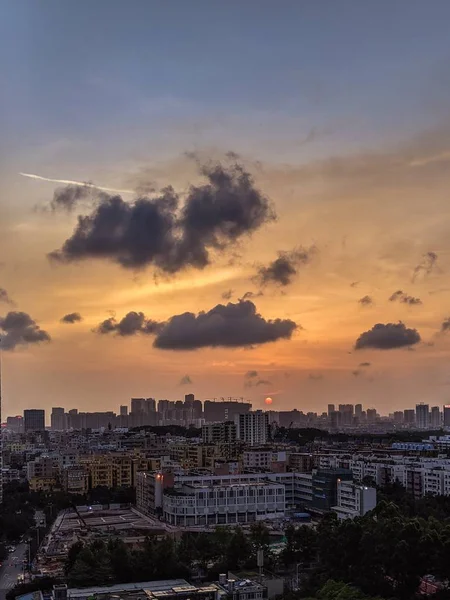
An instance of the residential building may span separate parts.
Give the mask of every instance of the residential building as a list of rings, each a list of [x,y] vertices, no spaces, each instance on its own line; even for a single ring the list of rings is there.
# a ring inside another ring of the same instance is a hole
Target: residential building
[[[443,406],[443,423],[444,427],[450,427],[450,404],[448,404]]]
[[[24,412],[24,432],[39,432],[45,430],[45,410],[39,409],[25,409]]]
[[[240,414],[235,416],[235,421],[237,428],[237,439],[242,441],[251,446],[265,444],[269,439],[270,428],[269,427],[269,415],[260,410]]]
[[[67,493],[72,494],[85,495],[89,490],[89,471],[85,466],[81,465],[66,466],[62,471],[62,484],[63,490]]]
[[[202,426],[202,440],[204,444],[234,443],[237,438],[237,429],[236,424],[232,421],[206,424]]]
[[[337,484],[337,505],[331,508],[337,515],[339,519],[352,519],[356,517],[363,516],[368,512],[372,510],[376,507],[377,499],[377,493],[375,488],[361,485],[357,485],[350,481],[338,479]]]
[[[414,409],[406,409],[403,411],[404,417],[404,424],[410,426],[414,425],[416,420],[415,413]]]
[[[418,429],[429,429],[430,420],[429,405],[427,404],[421,403],[416,405],[416,425]]]
[[[221,422],[230,420],[234,421],[236,415],[246,413],[248,413],[253,406],[249,403],[234,401],[233,400],[216,402],[217,401],[206,400],[203,405],[204,413],[204,418],[206,423]]]
[[[440,409],[439,406],[436,406],[431,408],[430,419],[430,424],[432,429],[438,429],[442,426],[441,415]]]
[[[54,431],[62,431],[67,429],[66,417],[64,408],[58,407],[53,407],[51,414],[51,429]]]

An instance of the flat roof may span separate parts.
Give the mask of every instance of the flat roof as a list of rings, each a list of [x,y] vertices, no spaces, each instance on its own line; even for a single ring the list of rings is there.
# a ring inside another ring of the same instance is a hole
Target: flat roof
[[[195,587],[190,585],[185,579],[175,579],[171,580],[166,580],[152,581],[118,584],[110,586],[100,586],[84,588],[68,588],[68,596],[71,598],[84,598],[92,595],[99,594],[116,593],[128,591],[144,590],[150,592],[159,592],[179,587],[187,587],[190,589],[196,589]]]

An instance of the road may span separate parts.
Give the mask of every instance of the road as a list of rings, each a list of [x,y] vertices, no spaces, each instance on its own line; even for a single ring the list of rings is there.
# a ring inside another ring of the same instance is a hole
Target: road
[[[6,593],[16,584],[18,576],[23,573],[23,560],[26,556],[27,548],[27,544],[18,544],[15,551],[9,555],[9,557],[4,561],[3,565],[0,569],[0,600],[5,600]]]

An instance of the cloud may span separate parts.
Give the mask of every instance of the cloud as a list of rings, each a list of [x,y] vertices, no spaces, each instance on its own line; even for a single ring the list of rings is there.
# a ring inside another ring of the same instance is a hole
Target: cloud
[[[0,288],[0,302],[14,306],[15,304],[13,300],[10,297],[8,293],[4,288]]]
[[[234,291],[235,290],[230,289],[225,291],[221,294],[221,298],[224,300],[229,300],[232,298]]]
[[[399,301],[406,304],[413,305],[420,305],[423,303],[422,302],[419,298],[411,296],[407,294],[401,290],[398,290],[392,294],[389,298],[389,301],[394,302],[398,300]]]
[[[73,313],[69,313],[63,316],[60,320],[63,323],[69,324],[73,324],[82,321],[82,318],[79,312],[74,312]]]
[[[191,377],[187,374],[180,379],[179,384],[181,386],[185,385],[189,385],[193,384]]]
[[[282,319],[266,320],[257,312],[256,307],[251,301],[241,301],[224,305],[220,304],[206,312],[201,312],[196,315],[192,313],[186,313],[173,316],[158,331],[154,346],[161,349],[184,350],[192,350],[205,347],[245,347],[272,342],[281,339],[290,339],[297,327],[296,323],[288,319]]]
[[[68,185],[64,187],[57,188],[54,192],[53,198],[50,204],[50,209],[54,212],[61,210],[69,212],[73,212],[79,203],[81,201],[93,195],[94,187],[87,185]]]
[[[42,330],[36,322],[27,313],[14,311],[9,313],[4,317],[0,317],[1,341],[1,346],[4,351],[13,350],[18,346],[38,343],[52,340],[46,331]]]
[[[441,333],[445,333],[449,331],[450,331],[450,317],[448,318],[447,318],[442,322],[440,330]]]
[[[350,283],[350,287],[354,288],[358,286],[360,282],[359,281],[355,281]]]
[[[371,365],[371,363],[369,362],[361,362],[359,365],[359,367],[370,367]]]
[[[140,333],[150,335],[156,333],[162,324],[145,317],[144,313],[140,312],[131,311],[124,316],[119,322],[113,317],[108,318],[101,323],[95,331],[98,333],[103,334],[115,333],[123,337],[130,336]]]
[[[264,295],[262,291],[257,292],[249,291],[248,291],[244,293],[244,294],[240,299],[239,297],[239,301],[242,301],[256,298]]]
[[[62,262],[70,262],[93,258],[110,260],[126,268],[132,269],[143,268],[150,265],[166,273],[175,273],[187,267],[202,269],[211,263],[211,251],[222,252],[244,236],[252,233],[263,225],[275,219],[275,214],[269,201],[254,185],[252,178],[241,166],[235,165],[226,168],[219,164],[200,169],[207,181],[204,185],[190,187],[183,206],[179,208],[180,199],[172,187],[165,188],[154,198],[141,198],[127,204],[120,196],[103,196],[89,215],[79,215],[77,227],[60,249],[49,254],[49,258]]]
[[[252,379],[258,377],[258,372],[255,370],[248,370],[244,376],[245,379]]]
[[[362,305],[363,306],[369,306],[373,304],[374,303],[372,298],[370,296],[366,295],[358,300],[358,303]]]
[[[267,385],[271,385],[272,382],[268,380],[260,379],[255,384],[255,386]]]
[[[291,251],[280,251],[277,258],[270,262],[268,266],[260,266],[254,279],[262,285],[266,285],[270,283],[274,283],[283,287],[291,284],[298,271],[298,267],[308,263],[316,250],[315,247],[306,248],[300,247]]]
[[[383,324],[379,323],[375,325],[368,331],[362,333],[356,341],[354,348],[357,350],[368,348],[386,350],[411,346],[421,341],[420,335],[416,329],[406,328],[402,321],[396,324],[392,323]]]
[[[159,322],[149,319],[141,312],[130,312],[118,322],[114,316],[103,321],[94,331],[100,334],[114,333],[123,336],[129,336],[137,334],[156,335],[153,346],[160,349],[183,350],[192,350],[205,347],[247,347],[276,341],[280,339],[290,339],[295,330],[301,327],[289,319],[283,319],[265,320],[256,310],[256,306],[250,301],[241,301],[225,305],[219,304],[207,312],[201,312],[196,315],[188,312],[170,317],[166,322]]]
[[[357,369],[358,370],[353,370],[352,373],[353,376],[358,377],[361,373],[361,371]]]
[[[313,381],[319,381],[324,379],[324,378],[323,374],[319,373],[310,373],[307,378]]]
[[[421,261],[414,269],[412,279],[412,283],[420,276],[426,276],[430,275],[435,268],[438,259],[438,255],[432,251],[427,251],[423,256]]]

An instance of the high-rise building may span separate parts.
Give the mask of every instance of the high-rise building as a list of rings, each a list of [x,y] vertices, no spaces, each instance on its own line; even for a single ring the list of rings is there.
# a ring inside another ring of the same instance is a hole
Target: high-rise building
[[[156,400],[153,398],[147,398],[145,401],[145,407],[144,412],[147,414],[155,413],[156,411]]]
[[[202,426],[202,440],[204,444],[216,444],[231,443],[236,441],[236,435],[237,428],[235,423],[231,421],[226,421],[228,422],[208,424]]]
[[[121,405],[120,408],[120,416],[127,416],[128,414],[128,406],[126,405]]]
[[[418,429],[426,429],[429,427],[430,421],[429,405],[421,403],[416,405],[416,425]]]
[[[65,412],[64,408],[58,407],[53,407],[51,415],[51,429],[54,431],[62,431],[66,429],[66,421]]]
[[[377,421],[377,417],[378,417],[376,409],[369,408],[368,410],[367,408],[367,423],[369,424],[373,424]]]
[[[430,424],[433,429],[438,429],[442,426],[441,419],[441,415],[439,406],[434,406],[436,407],[431,407]]]
[[[362,415],[363,409],[363,408],[361,403],[355,405],[355,417],[356,417],[360,420]]]
[[[40,431],[45,431],[45,410],[41,409],[25,409],[24,412],[24,429],[25,433],[31,431],[39,432]]]
[[[394,421],[396,424],[400,424],[403,423],[404,419],[404,415],[403,411],[394,411],[393,416]]]
[[[204,416],[205,422],[221,422],[229,420],[234,420],[236,415],[249,412],[253,406],[249,403],[241,402],[230,400],[217,402],[215,401],[206,400],[204,403]]]
[[[328,406],[327,413],[329,418],[332,415],[330,414],[335,412],[335,405],[333,404],[328,404]]]
[[[450,404],[448,404],[443,406],[443,421],[444,427],[450,427]]]
[[[414,409],[406,409],[403,411],[404,417],[404,424],[407,425],[414,425],[415,423],[416,418]]]
[[[268,413],[259,410],[246,413],[235,415],[235,420],[237,431],[237,439],[245,442],[250,445],[254,445],[265,444],[269,439],[269,435],[270,431],[269,426],[269,417]]]
[[[131,413],[143,413],[145,412],[146,400],[145,398],[132,398],[131,401]]]
[[[344,426],[351,426],[353,423],[353,414],[354,408],[352,404],[340,404],[339,407],[339,412],[341,415],[341,425]]]
[[[24,431],[23,417],[19,415],[11,417],[7,417],[6,424],[6,428],[11,431],[15,433],[23,433]]]

